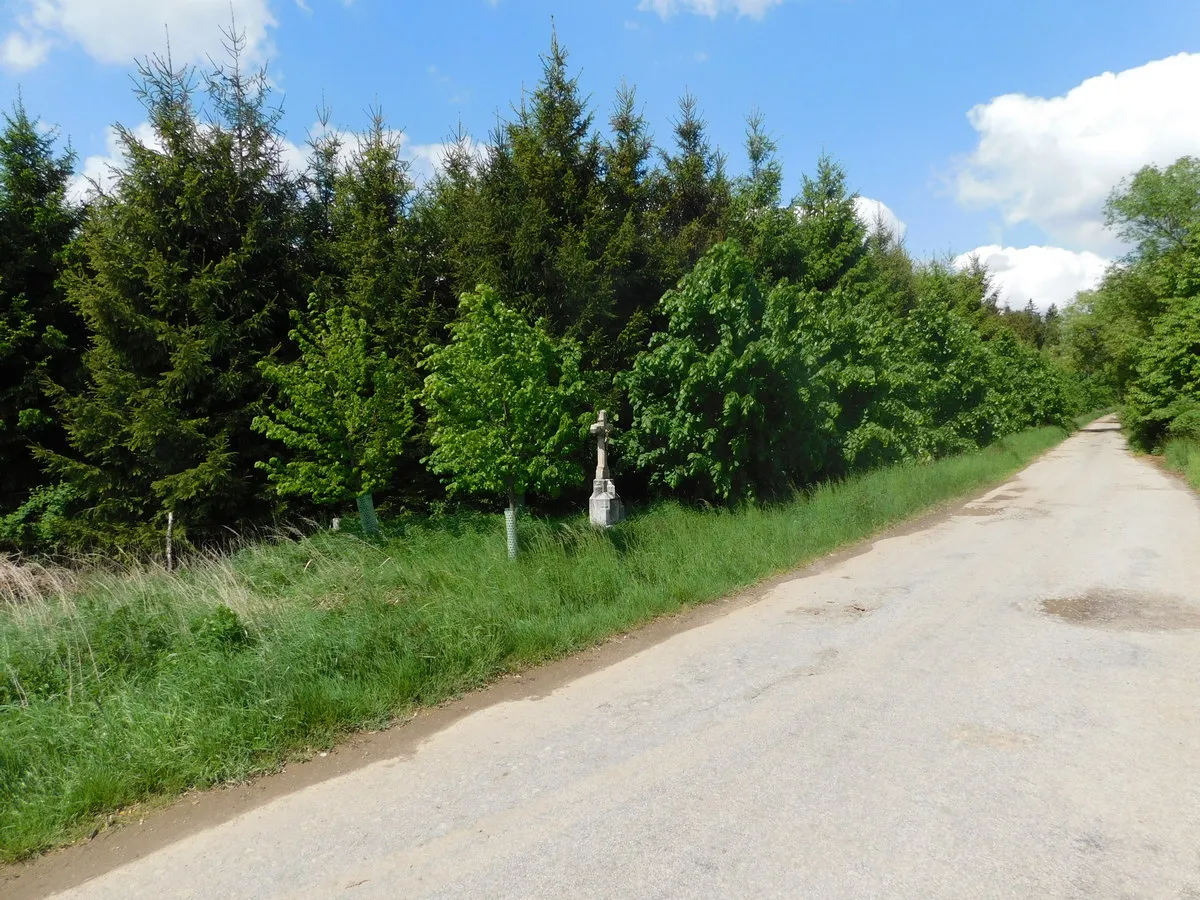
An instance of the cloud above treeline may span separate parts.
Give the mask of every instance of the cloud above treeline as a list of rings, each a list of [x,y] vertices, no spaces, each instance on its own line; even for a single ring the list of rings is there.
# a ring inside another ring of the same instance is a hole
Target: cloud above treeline
[[[784,0],[640,0],[638,10],[655,13],[663,19],[667,19],[679,13],[690,13],[715,19],[719,14],[728,13],[759,20],[772,8],[781,4]]]
[[[80,170],[68,186],[68,196],[76,203],[85,201],[97,188],[107,192],[116,185],[124,160],[123,151],[117,130],[110,127],[106,133],[106,151],[86,157]],[[413,143],[404,132],[390,131],[387,136],[399,144],[399,156],[408,164],[408,176],[419,187],[434,177],[444,168],[447,156],[455,145],[451,142]],[[307,168],[310,152],[309,147],[285,138],[281,141],[280,149],[283,165],[290,171],[299,175]],[[342,166],[349,164],[360,140],[360,134],[344,129],[335,129],[341,144],[338,159]],[[131,129],[136,139],[146,146],[158,150],[162,148],[155,131],[147,121]],[[467,137],[467,148],[476,158],[482,159],[487,150],[487,145]],[[317,122],[310,130],[311,136],[321,136],[328,130]]]
[[[1052,246],[1006,247],[988,244],[958,256],[953,263],[960,269],[967,266],[974,257],[990,271],[1004,304],[1012,308],[1022,308],[1030,301],[1043,312],[1052,304],[1061,309],[1072,301],[1078,292],[1094,288],[1112,263],[1110,259],[1088,251],[1075,251]]]
[[[1196,97],[1200,95],[1200,54],[1183,53],[1118,72],[1108,72],[1086,79],[1063,95],[1046,98],[1015,94],[999,96],[970,110],[967,117],[977,134],[977,146],[959,162],[952,180],[955,197],[964,207],[999,211],[1005,226],[1033,226],[1045,234],[1048,246],[982,246],[957,258],[960,265],[974,254],[987,264],[1010,306],[1023,306],[1030,298],[1043,310],[1052,302],[1062,307],[1079,291],[1093,288],[1113,258],[1127,249],[1104,225],[1103,205],[1116,185],[1145,165],[1167,165],[1183,155],[1200,155],[1200,125]]]
[[[228,30],[233,22],[246,39],[246,57],[253,62],[264,60],[271,52],[270,33],[277,24],[269,0],[11,0],[5,5],[10,7],[16,27],[0,40],[0,64],[12,71],[26,71],[44,63],[56,48],[78,47],[97,62],[127,66],[132,60],[152,54],[166,54],[168,45],[175,64],[205,63],[209,57],[219,58],[223,55],[221,28]]]
[[[1061,96],[1046,98],[1009,93],[972,108],[967,117],[978,134],[977,146],[962,163],[955,176],[955,195],[965,207],[998,209],[1007,225],[1029,223],[1041,229],[1051,241],[1096,252],[1120,252],[1120,243],[1103,226],[1103,205],[1114,185],[1144,165],[1166,165],[1183,155],[1200,155],[1200,117],[1196,99],[1200,94],[1200,54],[1183,53],[1116,73],[1109,72],[1087,79]]]
[[[881,225],[888,229],[896,238],[903,239],[907,231],[907,225],[882,201],[868,197],[858,196],[855,200],[855,207],[858,217],[870,232],[874,232]]]

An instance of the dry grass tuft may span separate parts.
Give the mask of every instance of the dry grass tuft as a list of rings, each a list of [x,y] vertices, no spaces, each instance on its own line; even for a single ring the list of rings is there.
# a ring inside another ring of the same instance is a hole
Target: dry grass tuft
[[[51,600],[60,600],[71,594],[77,586],[77,577],[68,569],[48,566],[0,554],[0,603],[12,606],[27,606]]]

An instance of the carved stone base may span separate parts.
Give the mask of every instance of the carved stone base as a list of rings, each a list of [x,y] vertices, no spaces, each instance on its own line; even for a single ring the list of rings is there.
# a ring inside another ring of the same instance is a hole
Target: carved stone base
[[[589,501],[589,508],[590,520],[593,526],[605,528],[611,527],[623,519],[623,506],[615,487],[615,483],[610,479],[595,479],[593,483],[593,493]]]

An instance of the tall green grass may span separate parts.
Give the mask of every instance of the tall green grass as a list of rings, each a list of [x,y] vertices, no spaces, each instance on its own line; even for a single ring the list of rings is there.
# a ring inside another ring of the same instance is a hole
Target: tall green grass
[[[1167,466],[1183,475],[1194,488],[1200,491],[1200,441],[1180,438],[1169,440],[1163,449],[1164,460]]]
[[[985,450],[924,465],[899,466],[827,485],[784,505],[699,510],[666,503],[645,509],[606,534],[591,530],[584,518],[524,521],[523,551],[516,563],[507,561],[500,516],[464,515],[394,524],[385,540],[371,543],[346,533],[327,532],[254,546],[175,574],[157,571],[92,576],[46,600],[11,602],[0,616],[0,853],[11,861],[85,833],[100,816],[132,803],[271,770],[293,755],[329,745],[352,729],[381,725],[419,704],[432,704],[510,671],[569,653],[661,615],[727,594],[1008,476],[1065,435],[1055,427],[1016,434]]]

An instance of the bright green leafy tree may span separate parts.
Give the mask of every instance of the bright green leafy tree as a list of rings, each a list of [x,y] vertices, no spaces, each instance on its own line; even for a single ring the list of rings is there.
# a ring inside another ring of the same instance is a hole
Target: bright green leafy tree
[[[289,335],[301,351],[298,360],[284,365],[268,359],[259,365],[269,380],[277,386],[279,399],[268,414],[255,418],[254,429],[285,445],[292,454],[259,462],[280,496],[304,496],[319,504],[335,504],[357,497],[362,526],[367,533],[378,532],[372,492],[386,486],[394,474],[413,420],[405,369],[384,351],[371,349],[374,342],[366,321],[350,306],[316,311]]]
[[[1141,350],[1128,397],[1127,421],[1133,441],[1141,447],[1154,448],[1168,438],[1185,437],[1200,440],[1200,296],[1195,296],[1172,304],[1171,310],[1156,321],[1152,335]]]
[[[649,471],[652,483],[694,497],[728,502],[776,494],[806,482],[816,474],[824,450],[823,395],[814,380],[805,339],[788,331],[792,292],[780,289],[765,297],[756,280],[753,265],[735,242],[716,245],[660,304],[668,326],[654,337],[624,379],[634,416],[621,446],[636,467]]]
[[[817,377],[832,402],[831,434],[822,468],[825,475],[840,475],[851,469],[869,468],[912,457],[916,453],[920,414],[911,406],[913,373],[899,338],[902,323],[880,290],[869,251],[867,227],[860,219],[843,168],[829,156],[820,157],[814,177],[805,176],[794,207],[798,220],[803,269],[793,299],[791,330],[796,340],[807,340],[817,364]]]
[[[527,491],[553,496],[569,485],[582,483],[584,477],[576,458],[588,421],[586,392],[580,372],[580,349],[571,339],[554,340],[541,325],[530,325],[519,312],[508,307],[493,289],[482,286],[461,297],[458,319],[450,327],[450,343],[433,349],[424,364],[428,371],[423,394],[432,448],[426,462],[434,472],[444,476],[451,493],[506,498],[513,522],[519,501]]]
[[[1146,166],[1114,189],[1106,207],[1106,223],[1133,247],[1120,266],[1112,267],[1096,290],[1086,293],[1064,314],[1061,354],[1087,379],[1090,395],[1127,402],[1124,419],[1135,444],[1153,450],[1167,437],[1194,432],[1196,389],[1193,373],[1195,298],[1200,295],[1200,158],[1183,157],[1167,167]]]
[[[950,273],[943,270],[924,274],[922,281],[923,294],[905,318],[901,338],[904,350],[912,367],[909,380],[912,392],[911,405],[919,411],[921,422],[916,447],[922,456],[940,456],[972,449],[989,443],[995,435],[995,423],[988,402],[992,392],[992,358],[982,337],[948,302],[944,292]]]
[[[1021,340],[1012,332],[1002,329],[986,342],[992,360],[990,379],[994,393],[990,401],[996,437],[1039,425],[1055,425],[1068,426],[1070,414],[1080,411],[1073,407],[1065,373],[1058,365],[1032,345]]]

